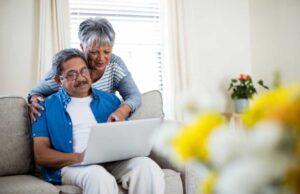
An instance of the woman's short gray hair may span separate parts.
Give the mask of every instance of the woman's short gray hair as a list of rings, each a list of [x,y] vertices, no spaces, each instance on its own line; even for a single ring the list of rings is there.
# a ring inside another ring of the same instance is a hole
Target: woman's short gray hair
[[[53,56],[52,61],[52,67],[55,73],[55,75],[61,75],[62,71],[62,64],[67,61],[73,58],[79,57],[80,58],[84,61],[87,66],[88,64],[88,63],[84,55],[80,50],[74,48],[70,48],[68,49],[64,49],[58,52]]]
[[[95,18],[89,18],[83,21],[79,26],[79,30],[78,35],[80,42],[84,44],[85,45],[91,46],[96,43],[96,46],[101,46],[107,44],[111,46],[115,45],[114,44],[115,38],[115,33],[113,28],[111,24],[108,20],[104,18],[97,17]]]

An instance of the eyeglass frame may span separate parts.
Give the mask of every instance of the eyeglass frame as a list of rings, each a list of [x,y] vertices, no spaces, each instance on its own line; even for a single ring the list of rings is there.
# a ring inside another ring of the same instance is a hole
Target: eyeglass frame
[[[71,70],[66,73],[66,76],[64,76],[60,75],[59,77],[61,80],[66,79],[68,81],[73,81],[77,79],[78,79],[79,75],[79,74],[84,77],[89,76],[90,72],[90,69],[88,67],[84,67],[82,68],[78,71],[79,70]]]

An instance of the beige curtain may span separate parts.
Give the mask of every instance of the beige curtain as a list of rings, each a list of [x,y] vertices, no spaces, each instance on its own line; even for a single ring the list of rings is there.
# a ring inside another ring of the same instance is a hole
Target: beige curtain
[[[69,0],[40,0],[40,9],[39,32],[39,43],[38,62],[37,77],[37,81],[40,80],[43,75],[49,70],[51,66],[51,62],[53,55],[61,49],[70,47],[70,30],[69,7]]]
[[[180,104],[178,103],[182,96],[182,92],[187,90],[189,86],[188,67],[186,59],[186,48],[184,20],[185,19],[184,12],[184,0],[163,0],[163,12],[162,16],[163,20],[162,25],[163,25],[164,33],[163,38],[165,47],[164,54],[164,62],[165,66],[164,69],[165,73],[164,82],[164,110],[167,118],[183,120],[183,115],[179,108]]]

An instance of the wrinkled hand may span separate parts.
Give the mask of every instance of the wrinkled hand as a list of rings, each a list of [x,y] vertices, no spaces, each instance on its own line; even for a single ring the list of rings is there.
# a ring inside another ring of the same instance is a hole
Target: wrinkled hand
[[[117,110],[110,115],[107,121],[108,122],[124,121],[129,115],[131,111],[131,109],[128,105],[124,104],[122,104]]]
[[[121,113],[117,111],[116,111],[112,113],[109,117],[107,121],[108,122],[113,122],[124,121],[125,120],[125,116]]]
[[[38,103],[45,100],[44,99],[44,98],[40,96],[36,95],[32,95],[34,96],[31,96],[30,101],[30,106],[29,104],[30,110],[30,118],[32,123],[36,120],[36,116],[39,116],[40,118],[41,115],[38,110],[40,110],[44,111],[44,108]]]

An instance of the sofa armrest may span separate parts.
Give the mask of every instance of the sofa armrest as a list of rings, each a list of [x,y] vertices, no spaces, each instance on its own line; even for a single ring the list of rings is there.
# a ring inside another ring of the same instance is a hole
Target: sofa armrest
[[[181,178],[182,180],[183,188],[185,188],[185,178],[186,172],[185,174],[185,169],[184,167],[180,167],[171,162],[170,159],[164,156],[158,152],[157,153],[156,149],[153,149],[151,152],[149,157],[155,161],[162,169],[170,169],[175,171],[179,173],[180,173]],[[184,189],[184,193],[186,193],[186,189]]]
[[[197,193],[198,194],[202,194],[200,190],[200,188],[201,184],[208,174],[209,172],[208,168],[203,164],[199,162],[191,162],[187,164],[186,164],[184,172],[185,174],[185,188],[186,194],[193,194]]]
[[[165,156],[161,155],[160,153],[155,150],[157,149],[153,149],[150,154],[149,157],[155,161],[161,168],[166,169],[170,169],[181,172],[184,172],[184,168],[182,168],[176,165],[170,161],[170,159]]]
[[[154,150],[152,150],[149,157],[155,161],[162,169],[170,169],[180,173],[183,185],[184,191],[185,194],[197,194],[195,193],[201,194],[200,190],[200,185],[206,177],[208,175],[209,171],[207,167],[203,164],[199,162],[190,162],[185,165],[185,166],[181,167],[171,162],[167,157],[163,156],[158,152]]]

